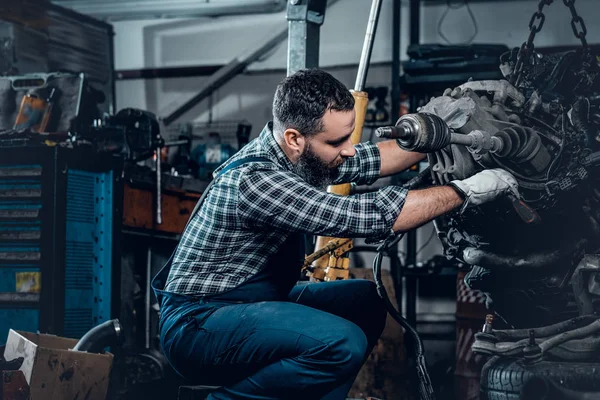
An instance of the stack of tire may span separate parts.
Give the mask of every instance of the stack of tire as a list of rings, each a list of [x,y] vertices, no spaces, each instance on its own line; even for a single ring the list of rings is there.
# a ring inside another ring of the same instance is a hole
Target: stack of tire
[[[481,375],[481,400],[583,400],[600,399],[600,363],[553,361],[526,362],[522,359],[494,356],[483,367]]]

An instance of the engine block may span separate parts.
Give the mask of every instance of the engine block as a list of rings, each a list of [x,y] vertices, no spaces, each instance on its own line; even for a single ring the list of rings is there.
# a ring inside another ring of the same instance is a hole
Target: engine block
[[[600,68],[596,59],[577,50],[548,56],[535,54],[533,62],[524,68],[518,87],[509,83],[516,59],[507,56],[501,68],[507,80],[489,81],[469,81],[454,89],[448,89],[418,110],[440,116],[455,134],[471,135],[475,140],[496,137],[504,145],[499,151],[491,152],[488,146],[466,146],[455,143],[428,155],[432,178],[435,184],[445,184],[455,179],[463,179],[487,168],[502,168],[512,173],[519,183],[522,199],[541,216],[541,224],[525,224],[512,209],[508,201],[498,200],[492,203],[443,216],[434,222],[446,255],[473,266],[465,281],[472,287],[486,292],[495,311],[515,326],[534,326],[558,321],[577,314],[577,307],[569,287],[570,275],[585,253],[596,252],[600,246],[600,185],[597,172],[600,156]]]

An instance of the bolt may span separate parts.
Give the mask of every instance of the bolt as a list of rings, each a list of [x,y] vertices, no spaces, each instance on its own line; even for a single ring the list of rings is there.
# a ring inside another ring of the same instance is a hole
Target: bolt
[[[529,329],[529,345],[532,346],[536,345],[535,338],[535,332],[532,328],[530,331]]]
[[[523,348],[523,356],[527,362],[539,362],[542,358],[542,354],[540,346],[536,344],[535,337],[535,332],[533,329],[529,331],[529,340],[528,345]]]
[[[493,314],[487,314],[486,317],[485,323],[483,327],[482,332],[487,333],[491,333],[492,331],[492,326],[494,318]]]

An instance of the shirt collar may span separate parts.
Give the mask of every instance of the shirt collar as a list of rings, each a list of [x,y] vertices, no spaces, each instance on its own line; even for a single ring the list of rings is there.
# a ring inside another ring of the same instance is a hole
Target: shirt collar
[[[259,140],[262,148],[264,150],[276,159],[280,165],[284,167],[289,170],[292,170],[293,166],[291,162],[287,156],[281,148],[277,142],[274,137],[273,130],[273,125],[272,121],[268,122],[262,131],[259,136]]]

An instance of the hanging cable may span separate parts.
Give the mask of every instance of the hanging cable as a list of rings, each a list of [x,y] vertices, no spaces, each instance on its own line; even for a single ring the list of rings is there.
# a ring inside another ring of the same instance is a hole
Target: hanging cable
[[[399,242],[404,237],[404,233],[397,235],[390,235],[377,249],[377,254],[373,262],[373,274],[378,293],[384,301],[387,310],[391,317],[402,326],[412,339],[414,344],[414,353],[419,384],[419,391],[421,400],[435,400],[435,396],[430,378],[427,369],[423,343],[417,332],[402,316],[393,305],[382,282],[381,273],[382,260],[385,254]]]

